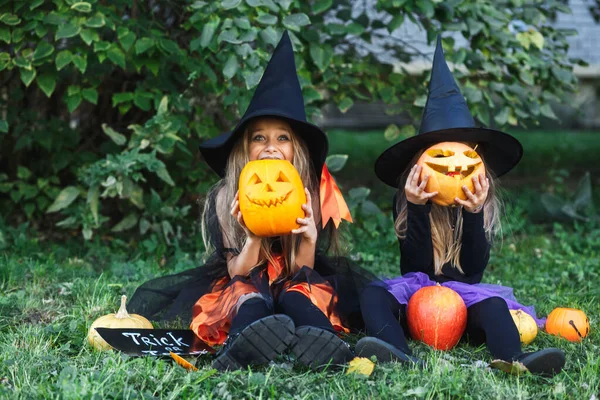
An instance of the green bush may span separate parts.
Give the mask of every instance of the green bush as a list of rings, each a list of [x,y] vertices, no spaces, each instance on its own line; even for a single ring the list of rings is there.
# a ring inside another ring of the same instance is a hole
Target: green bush
[[[137,230],[141,234],[155,234],[168,243],[181,234],[181,226],[194,218],[190,206],[216,179],[198,157],[198,143],[232,126],[245,108],[283,29],[290,30],[308,114],[315,118],[324,104],[334,102],[344,113],[357,101],[385,101],[391,114],[406,111],[418,117],[425,100],[427,74],[412,76],[380,62],[367,45],[410,21],[427,30],[429,43],[441,32],[458,31],[469,41],[469,47],[455,49],[452,37],[443,39],[449,62],[465,65],[469,73],[455,71],[474,115],[486,125],[524,124],[542,116],[555,118],[548,103],[575,89],[572,62],[566,58],[568,31],[555,29],[546,23],[558,11],[570,11],[558,2],[514,0],[499,8],[495,1],[378,0],[376,10],[364,9],[360,0],[288,0],[150,1],[0,0],[0,186],[2,215],[14,225],[27,220],[42,228],[61,227],[80,230],[87,240],[96,232]],[[395,38],[383,43],[384,50],[404,63],[421,56],[411,44]],[[387,129],[388,138],[415,131],[411,126]]]

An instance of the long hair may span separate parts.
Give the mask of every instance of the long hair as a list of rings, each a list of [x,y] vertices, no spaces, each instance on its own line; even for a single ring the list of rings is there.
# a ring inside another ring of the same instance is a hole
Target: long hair
[[[449,263],[463,273],[460,261],[460,256],[462,244],[462,207],[444,207],[432,203],[429,217],[430,221],[434,258],[434,275],[440,275],[445,264]],[[484,230],[489,241],[501,232],[501,226],[500,218],[502,207],[502,203],[499,197],[494,176],[485,163],[483,157],[479,154],[486,168],[486,176],[489,180],[489,186],[488,195],[483,205],[484,221]],[[407,202],[404,187],[411,168],[417,161],[426,149],[423,149],[414,157],[400,179],[396,206],[398,211],[398,216],[395,222],[396,236],[402,240],[406,239],[407,223]]]
[[[211,254],[224,245],[235,251],[240,251],[243,247],[247,238],[245,233],[237,221],[230,213],[231,204],[238,189],[239,176],[243,168],[249,161],[249,145],[251,138],[251,134],[247,126],[240,140],[236,142],[229,157],[224,178],[215,184],[208,193],[202,216],[202,234],[207,254]],[[293,158],[292,163],[299,173],[302,181],[311,193],[315,221],[319,227],[320,212],[319,188],[315,171],[309,156],[308,148],[302,139],[292,130],[290,134],[293,150]],[[274,261],[274,243],[279,240],[284,258],[284,270],[279,277],[283,279],[293,274],[294,270],[296,255],[301,239],[300,235],[293,234],[272,238],[262,238],[260,255],[256,266],[260,265],[267,261]],[[337,244],[337,236],[334,232],[335,239],[329,239]],[[219,232],[214,232],[216,226],[220,227]]]

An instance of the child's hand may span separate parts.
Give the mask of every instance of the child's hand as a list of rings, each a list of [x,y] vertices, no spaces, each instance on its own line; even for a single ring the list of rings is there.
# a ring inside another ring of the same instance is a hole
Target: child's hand
[[[405,184],[405,192],[407,201],[412,203],[421,205],[426,204],[429,199],[437,195],[438,192],[429,193],[424,190],[427,184],[428,178],[429,180],[429,175],[425,175],[423,180],[420,184],[418,183],[419,177],[421,173],[422,167],[418,165],[414,165],[411,170]]]
[[[310,193],[306,187],[305,190],[307,200],[306,204],[301,205],[305,213],[305,218],[297,218],[297,223],[301,225],[300,227],[291,231],[292,234],[302,234],[302,239],[307,241],[311,243],[316,243],[317,239],[317,230],[316,225],[314,220],[314,216],[312,206],[312,201]]]
[[[482,209],[488,194],[489,186],[489,179],[482,174],[478,174],[480,175],[472,177],[474,185],[475,192],[473,193],[465,186],[461,187],[467,196],[467,200],[462,200],[458,198],[454,198],[456,203],[462,205],[465,210],[471,213],[479,213]]]
[[[245,232],[248,238],[254,239],[258,237],[250,231],[245,224],[239,205],[239,190],[235,195],[234,199],[231,205],[231,215],[234,217]]]

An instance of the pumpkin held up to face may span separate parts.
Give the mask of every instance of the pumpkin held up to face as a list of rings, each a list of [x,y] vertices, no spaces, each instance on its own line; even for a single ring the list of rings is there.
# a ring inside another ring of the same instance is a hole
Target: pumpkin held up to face
[[[590,328],[589,319],[582,310],[571,308],[555,308],[548,316],[545,326],[547,333],[562,337],[572,342],[579,342],[590,333]]]
[[[449,350],[457,344],[462,336],[466,327],[467,319],[467,309],[465,303],[458,293],[451,289],[439,285],[422,287],[412,295],[407,304],[407,318],[409,330],[412,338],[423,342],[439,350]]]
[[[248,162],[241,172],[239,180],[239,203],[244,222],[248,229],[257,236],[263,237],[276,236],[290,234],[292,229],[297,229],[299,225],[296,220],[305,216],[302,206],[307,201],[303,183],[298,172],[288,160],[269,160],[257,160]]]
[[[482,160],[477,152],[472,148],[466,144],[455,142],[442,142],[427,148],[416,163],[422,167],[420,179],[423,180],[425,175],[430,175],[425,190],[430,193],[438,191],[438,194],[431,200],[436,204],[443,206],[450,206],[456,204],[454,199],[457,197],[463,200],[467,199],[462,187],[466,186],[473,194],[474,188],[472,177],[482,174],[485,176],[485,168]]]

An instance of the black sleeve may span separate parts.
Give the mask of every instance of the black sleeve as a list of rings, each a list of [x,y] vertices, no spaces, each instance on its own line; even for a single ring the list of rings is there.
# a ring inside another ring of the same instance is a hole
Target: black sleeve
[[[486,237],[483,224],[483,211],[479,213],[469,213],[463,209],[463,224],[462,243],[460,259],[462,269],[465,276],[471,276],[477,274],[481,274],[485,269],[489,260],[491,246]]]
[[[407,225],[406,238],[400,241],[401,260],[400,263],[401,274],[403,275],[409,272],[423,272],[429,275],[433,273],[433,248],[429,216],[432,204],[416,205],[407,201]]]

